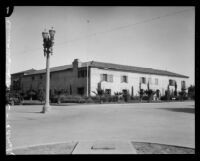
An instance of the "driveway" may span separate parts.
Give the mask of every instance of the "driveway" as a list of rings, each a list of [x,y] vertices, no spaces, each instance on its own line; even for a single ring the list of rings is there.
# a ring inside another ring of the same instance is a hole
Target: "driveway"
[[[95,141],[99,140],[120,141],[136,141],[168,144],[195,148],[195,125],[194,102],[173,102],[171,103],[145,103],[123,104],[85,104],[77,105],[53,106],[50,112],[45,114],[39,113],[42,109],[42,105],[26,106],[12,106],[10,110],[7,111],[8,117],[7,121],[11,128],[11,135],[10,140],[12,144],[13,148],[53,143],[77,141]]]

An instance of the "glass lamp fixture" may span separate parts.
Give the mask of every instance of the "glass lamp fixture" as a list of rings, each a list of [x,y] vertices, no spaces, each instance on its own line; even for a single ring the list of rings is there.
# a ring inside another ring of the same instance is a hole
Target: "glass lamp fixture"
[[[53,40],[54,39],[55,31],[53,28],[53,26],[49,31],[50,38]]]

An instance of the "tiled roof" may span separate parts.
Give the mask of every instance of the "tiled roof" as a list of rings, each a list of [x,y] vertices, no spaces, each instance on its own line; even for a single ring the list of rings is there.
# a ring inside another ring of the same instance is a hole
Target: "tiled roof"
[[[171,72],[164,70],[160,70],[151,68],[147,68],[131,66],[115,64],[102,62],[91,61],[89,62],[82,62],[81,67],[86,67],[87,65],[91,67],[98,68],[110,69],[124,71],[136,73],[152,74],[159,75],[170,76],[175,77],[186,78],[190,78],[187,76]],[[72,65],[65,65],[61,66],[49,68],[51,72],[60,71],[73,68],[72,67]],[[26,75],[39,74],[45,73],[46,71],[46,69],[41,69],[43,70],[34,70],[30,72],[26,73],[28,72],[23,73]],[[21,73],[23,72],[18,72]],[[16,74],[15,72],[14,74]]]
[[[18,74],[25,73],[29,74],[27,73],[31,73],[35,71],[36,71],[36,70],[32,68],[32,69],[27,70],[15,73],[12,74]]]
[[[71,66],[73,65],[64,65],[62,66],[54,67],[50,68],[50,72],[60,71],[65,70],[73,67]],[[30,73],[25,73],[25,75],[39,74],[45,73],[46,71],[46,69],[42,69],[40,70],[36,70]]]
[[[100,62],[92,61],[88,63],[91,65],[89,66],[93,67],[102,68],[113,69],[125,71],[129,72],[140,73],[149,74],[162,75],[175,77],[188,78],[190,77],[183,75],[171,72],[168,71],[155,69],[151,68],[147,68],[131,66],[115,64],[110,63],[106,63]]]

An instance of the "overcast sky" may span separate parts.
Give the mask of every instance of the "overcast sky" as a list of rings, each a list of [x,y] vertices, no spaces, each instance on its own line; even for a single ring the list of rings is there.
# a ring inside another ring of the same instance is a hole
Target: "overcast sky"
[[[154,68],[173,72],[189,76],[189,84],[194,84],[194,73],[195,69],[194,62],[194,44],[195,20],[194,7],[82,7],[41,7],[15,7],[12,16],[6,19],[9,20],[11,25],[10,31],[10,56],[11,60],[10,69],[10,73],[13,73],[33,68],[38,69],[44,69],[46,65],[46,61],[43,52],[43,46],[42,31],[46,28],[48,31],[52,26],[56,29],[54,51],[50,61],[50,66],[52,67],[71,64],[74,59],[78,58],[82,61],[96,61],[107,62],[125,65]]]

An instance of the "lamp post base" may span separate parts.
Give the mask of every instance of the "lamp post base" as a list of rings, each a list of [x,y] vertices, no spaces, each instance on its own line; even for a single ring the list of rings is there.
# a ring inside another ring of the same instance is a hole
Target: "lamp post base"
[[[41,113],[45,113],[50,111],[51,107],[49,104],[45,104],[43,107],[42,111],[41,112]]]

